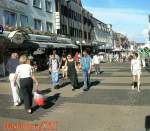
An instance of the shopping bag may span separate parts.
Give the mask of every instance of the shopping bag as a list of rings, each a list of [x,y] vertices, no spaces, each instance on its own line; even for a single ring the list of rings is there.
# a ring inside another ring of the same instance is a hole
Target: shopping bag
[[[37,92],[34,92],[34,101],[37,106],[44,106],[45,102],[45,99],[43,95]]]

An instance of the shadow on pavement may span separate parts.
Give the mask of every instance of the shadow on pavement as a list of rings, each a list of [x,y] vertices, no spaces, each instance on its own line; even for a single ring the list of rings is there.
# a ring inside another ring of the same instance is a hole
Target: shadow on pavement
[[[84,84],[84,82],[78,82],[78,89],[82,88]]]
[[[90,84],[90,86],[88,90],[89,90],[94,86],[96,86],[100,84],[102,82],[99,80],[95,80],[97,81],[92,81]]]
[[[59,88],[63,88],[71,83],[69,82],[63,82],[60,86]]]
[[[48,109],[55,105],[56,101],[59,99],[60,95],[60,93],[58,93],[52,96],[48,96],[50,97],[46,98],[45,103],[45,105],[41,107],[44,109]],[[39,106],[34,106],[33,108],[33,112],[34,112],[40,108]]]
[[[92,81],[90,87],[99,85],[101,82],[97,80],[96,81]]]
[[[104,71],[100,71],[100,74],[104,73]]]
[[[49,87],[48,89],[46,89],[39,91],[41,95],[42,94],[44,95],[50,93],[51,91]]]

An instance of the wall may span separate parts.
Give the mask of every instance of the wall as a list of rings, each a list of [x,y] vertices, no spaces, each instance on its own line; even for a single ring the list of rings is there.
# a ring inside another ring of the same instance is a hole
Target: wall
[[[34,18],[37,19],[38,19],[42,20],[43,26],[42,24],[43,31],[44,31],[48,30],[46,28],[46,22],[54,23],[53,24],[53,32],[55,32],[55,13],[54,15],[55,9],[55,0],[51,0],[52,2],[53,12],[51,13],[46,12],[45,5],[45,0],[42,0],[42,7],[41,9],[33,7],[33,0],[27,0],[28,4],[26,4],[19,2],[15,0],[0,0],[0,23],[3,23],[4,25],[4,20],[3,11],[5,10],[10,11],[16,13],[17,13],[17,25],[15,26],[20,26],[20,22],[19,15],[22,14],[28,16],[28,22],[29,26],[33,29],[34,25]]]

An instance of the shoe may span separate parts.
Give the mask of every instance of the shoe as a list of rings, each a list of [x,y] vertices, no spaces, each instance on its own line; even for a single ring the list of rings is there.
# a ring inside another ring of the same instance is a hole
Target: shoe
[[[14,106],[16,107],[20,105],[21,104],[17,102],[13,104],[15,105]]]
[[[137,82],[134,82],[134,88],[137,87]]]
[[[73,88],[72,91],[75,91],[77,89]]]
[[[28,109],[27,112],[27,113],[32,114],[32,109]]]
[[[88,91],[88,89],[83,89],[83,91]]]
[[[59,89],[60,87],[61,86],[57,85],[53,88],[55,89]]]
[[[135,88],[133,84],[132,86],[132,90],[136,89]]]

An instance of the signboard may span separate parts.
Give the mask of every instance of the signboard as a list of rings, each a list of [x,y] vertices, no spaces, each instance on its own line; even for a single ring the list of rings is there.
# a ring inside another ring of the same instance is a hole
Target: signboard
[[[0,34],[3,34],[4,29],[2,25],[0,25]]]
[[[60,29],[60,13],[59,12],[55,12],[55,19],[56,29]]]

